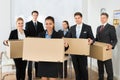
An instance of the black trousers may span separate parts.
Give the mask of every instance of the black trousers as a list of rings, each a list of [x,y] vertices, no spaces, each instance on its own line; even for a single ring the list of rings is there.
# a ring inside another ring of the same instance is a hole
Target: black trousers
[[[75,72],[76,78],[76,80],[88,80],[88,69],[87,56],[77,55],[71,55],[72,59]]]
[[[59,77],[62,78],[63,78],[63,63],[61,63],[58,65],[59,71],[58,70],[59,73]],[[64,78],[67,78],[67,61],[68,60],[64,61]]]
[[[99,61],[98,59],[97,63],[98,61],[98,68],[99,80],[104,80],[104,65],[107,73],[107,80],[113,80],[113,71],[112,60],[110,59],[106,61]]]
[[[14,59],[15,64],[16,68],[16,80],[25,80],[26,70],[27,61],[23,61],[22,58],[16,58],[18,59]]]
[[[33,62],[31,61],[29,61],[28,64],[28,80],[32,80],[32,66]],[[35,62],[35,76],[38,77],[37,72],[38,74],[38,62]]]

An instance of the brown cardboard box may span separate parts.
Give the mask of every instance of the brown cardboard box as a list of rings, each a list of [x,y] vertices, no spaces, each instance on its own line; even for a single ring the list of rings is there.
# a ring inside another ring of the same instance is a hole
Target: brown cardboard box
[[[24,42],[23,46],[24,44],[23,51],[23,59],[25,60],[36,61],[40,61],[55,62],[63,62],[64,60],[64,40],[62,39],[52,39],[38,38],[26,38],[25,40],[24,38]]]
[[[90,51],[90,45],[88,45],[88,39],[84,39],[80,38],[82,39],[72,38],[64,38],[64,41],[68,43],[69,44],[69,48],[66,52],[66,54],[80,55],[89,55]]]
[[[107,60],[112,58],[112,50],[106,50],[107,46],[106,47],[107,44],[106,43],[96,42],[94,44],[90,46],[90,57],[103,61]]]
[[[23,48],[23,40],[9,40],[8,42],[9,46],[7,48],[7,54],[8,58],[22,58]]]

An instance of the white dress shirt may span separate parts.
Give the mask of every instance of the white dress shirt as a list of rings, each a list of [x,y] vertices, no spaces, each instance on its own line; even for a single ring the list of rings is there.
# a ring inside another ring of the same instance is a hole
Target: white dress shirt
[[[76,30],[76,38],[80,38],[78,37],[80,36],[83,24],[82,22],[79,26],[77,23]]]
[[[101,25],[105,26],[104,27],[108,24],[106,23],[105,23]]]
[[[17,29],[18,33],[18,39],[21,40],[25,38],[25,34],[23,30],[23,33],[20,33]]]

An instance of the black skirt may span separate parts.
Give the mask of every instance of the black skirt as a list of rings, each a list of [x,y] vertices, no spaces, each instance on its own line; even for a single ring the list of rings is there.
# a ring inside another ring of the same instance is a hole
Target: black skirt
[[[57,78],[59,76],[59,72],[61,71],[59,71],[61,67],[62,69],[61,63],[57,62],[59,63],[55,62],[39,62],[38,65],[38,76],[41,77],[46,77]]]

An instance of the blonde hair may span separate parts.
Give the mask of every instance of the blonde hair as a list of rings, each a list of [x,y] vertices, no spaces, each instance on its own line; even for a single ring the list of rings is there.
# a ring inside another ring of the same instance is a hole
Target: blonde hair
[[[16,22],[20,21],[24,21],[22,17],[18,17],[16,21]]]

